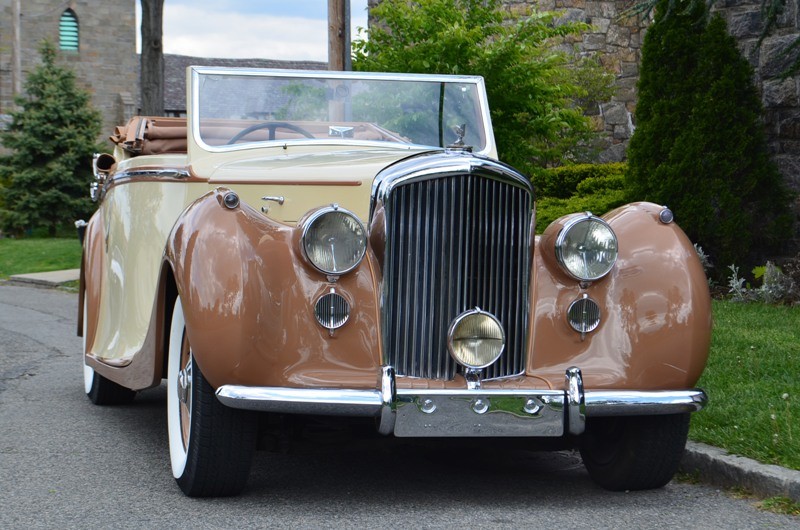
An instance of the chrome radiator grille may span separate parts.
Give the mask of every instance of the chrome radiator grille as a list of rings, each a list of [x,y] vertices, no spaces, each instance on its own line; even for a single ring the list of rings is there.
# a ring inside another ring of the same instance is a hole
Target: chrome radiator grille
[[[528,314],[529,244],[532,197],[527,189],[479,175],[471,174],[444,177],[398,185],[386,199],[386,253],[384,257],[384,344],[388,360],[398,375],[452,380],[458,368],[447,350],[447,333],[452,320],[463,311],[479,307],[494,314],[502,323],[507,339],[506,348],[501,358],[483,372],[486,379],[523,373]]]

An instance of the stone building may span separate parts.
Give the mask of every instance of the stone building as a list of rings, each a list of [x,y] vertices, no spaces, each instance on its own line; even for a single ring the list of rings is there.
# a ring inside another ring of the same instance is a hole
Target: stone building
[[[104,119],[103,131],[112,131],[113,125],[136,113],[135,97],[138,90],[138,61],[135,44],[137,30],[135,21],[134,0],[0,0],[0,116],[7,114],[13,107],[15,69],[18,63],[23,87],[25,75],[41,63],[38,51],[41,41],[48,38],[58,49],[58,63],[75,71],[78,85],[91,93],[93,106],[102,112]],[[19,4],[19,62],[14,57],[15,43],[14,2]]]

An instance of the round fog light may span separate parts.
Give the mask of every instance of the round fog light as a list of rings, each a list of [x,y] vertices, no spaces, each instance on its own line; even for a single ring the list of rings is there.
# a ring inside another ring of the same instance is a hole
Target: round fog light
[[[586,295],[576,300],[569,306],[567,314],[570,326],[576,331],[582,334],[588,333],[596,329],[600,322],[600,309],[597,303]]]
[[[330,331],[340,328],[346,323],[350,315],[350,305],[344,297],[333,291],[320,297],[316,303],[314,310],[315,317],[320,325]]]
[[[454,320],[450,327],[448,337],[448,349],[454,360],[463,366],[472,369],[484,368],[495,362],[503,352],[505,344],[505,333],[499,321],[494,315],[477,308],[463,313]]]

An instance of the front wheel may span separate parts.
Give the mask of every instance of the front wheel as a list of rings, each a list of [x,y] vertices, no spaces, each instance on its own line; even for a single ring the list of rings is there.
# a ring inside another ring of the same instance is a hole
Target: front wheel
[[[193,356],[191,347],[186,333],[184,315],[180,297],[175,302],[170,331],[169,345],[167,397],[169,446],[173,475],[184,494],[194,497],[227,496],[239,494],[246,484],[256,443],[257,425],[256,418],[252,413],[227,407],[221,404],[215,395],[214,390],[206,380]]]
[[[673,414],[675,415],[591,418],[587,421],[586,430],[580,440],[580,450],[582,458],[592,480],[604,488],[615,491],[652,489],[661,487],[668,483],[677,471],[687,440],[690,414]]]

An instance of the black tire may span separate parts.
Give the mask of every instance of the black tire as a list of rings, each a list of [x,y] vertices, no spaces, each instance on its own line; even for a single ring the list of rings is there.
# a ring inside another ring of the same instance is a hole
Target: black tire
[[[87,395],[92,403],[96,405],[119,405],[131,403],[134,399],[136,395],[136,391],[124,387],[106,378],[92,370],[91,378],[92,378]]]
[[[582,458],[592,480],[603,488],[614,491],[641,490],[660,488],[668,483],[677,471],[686,443],[690,419],[690,414],[674,414],[674,415],[592,418],[588,419],[585,432],[580,438],[580,450]]]
[[[193,356],[186,335],[180,298],[176,301],[171,330],[168,375],[168,424],[170,451],[173,475],[184,494],[191,497],[212,497],[238,495],[246,485],[257,440],[257,416],[251,412],[230,408],[222,405],[216,397],[214,390],[206,380]],[[181,391],[181,377],[190,384]]]
[[[88,313],[86,303],[87,298],[84,294],[83,323],[82,329],[84,360],[84,389],[91,402],[97,405],[114,405],[127,404],[133,401],[136,395],[136,392],[120,385],[100,375],[96,371],[86,364],[86,342],[88,323],[87,325]]]

